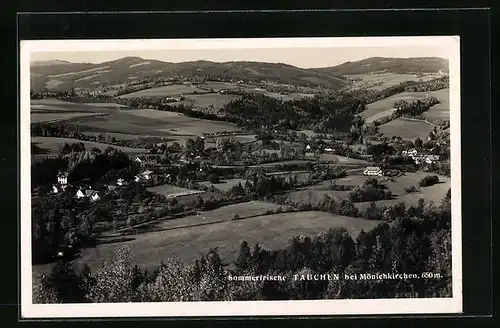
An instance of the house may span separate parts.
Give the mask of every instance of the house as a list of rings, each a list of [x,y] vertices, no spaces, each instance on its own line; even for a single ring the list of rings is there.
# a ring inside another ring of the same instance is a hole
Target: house
[[[427,155],[425,158],[425,162],[428,164],[432,164],[439,160],[439,155]]]
[[[328,152],[333,152],[333,149],[331,148],[325,148],[325,151]]]
[[[65,172],[60,171],[57,176],[58,183],[62,185],[66,185],[68,182],[68,173],[64,171]]]
[[[153,172],[149,170],[142,172],[141,175],[144,179],[148,180],[150,179]]]
[[[80,199],[81,198],[85,197],[85,194],[81,191],[83,190],[79,189],[76,194],[76,198]]]
[[[136,175],[135,177],[134,175],[134,180],[135,182],[139,182],[141,179],[142,178],[138,175]]]
[[[57,192],[58,194],[58,189],[56,185],[52,185],[52,193],[56,194]]]
[[[122,186],[126,184],[126,182],[123,178],[119,178],[118,180],[117,178],[117,183],[116,183],[118,186]]]
[[[406,150],[402,151],[402,155],[405,156],[412,157],[416,156],[418,152],[417,151],[416,149],[412,149],[407,151]]]
[[[133,160],[136,162],[140,164],[144,163],[143,162],[141,158],[139,157],[137,157]]]
[[[311,149],[310,145],[307,145],[306,148],[306,150],[310,150]]]
[[[383,172],[381,168],[379,167],[366,167],[364,171],[363,172],[364,175],[369,176],[383,176]]]
[[[96,201],[100,199],[99,194],[98,196],[98,191],[90,189],[89,189],[85,191],[85,196],[93,201]]]

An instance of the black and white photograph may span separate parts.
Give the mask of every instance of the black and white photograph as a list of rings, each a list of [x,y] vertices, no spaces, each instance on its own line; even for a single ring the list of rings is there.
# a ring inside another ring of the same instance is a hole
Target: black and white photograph
[[[462,309],[460,137],[460,43],[456,36],[424,36],[420,37],[374,37],[238,39],[56,40],[22,41],[20,46],[21,102],[21,313],[24,318],[255,316],[460,313]]]

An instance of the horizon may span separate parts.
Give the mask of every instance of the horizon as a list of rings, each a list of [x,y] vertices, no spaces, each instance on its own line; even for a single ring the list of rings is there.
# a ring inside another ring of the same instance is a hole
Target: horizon
[[[76,64],[80,63],[99,64],[129,57],[138,57],[144,60],[155,60],[170,63],[181,63],[201,61],[206,61],[218,63],[239,62],[281,63],[305,69],[331,67],[340,65],[349,62],[354,62],[374,57],[407,59],[416,58],[438,58],[449,60],[447,47],[429,46],[418,46],[368,47],[330,47],[266,48],[187,49],[160,50],[102,51],[37,51],[31,52],[30,64],[49,61],[64,61]]]
[[[135,58],[140,59],[146,61],[154,61],[152,60],[163,62],[169,64],[175,64],[201,62],[221,63],[219,64],[234,62],[249,62],[260,63],[279,64],[283,64],[293,66],[298,68],[307,69],[316,69],[339,66],[348,63],[354,62],[361,61],[373,58],[388,59],[419,59],[436,58],[445,60],[449,59],[437,56],[411,57],[398,57],[376,56],[368,57],[360,59],[355,60],[351,60],[334,65],[327,66],[307,67],[302,67],[281,61],[281,62],[262,61],[248,60],[236,60],[220,61],[200,59],[196,60],[180,61],[174,62],[153,58],[146,58],[138,56],[126,56],[113,59],[99,62],[81,61],[71,61],[64,59],[57,58],[49,59],[31,60],[30,65],[37,63],[54,62],[63,62],[69,64],[85,64],[98,65],[114,61],[122,60],[126,58]]]

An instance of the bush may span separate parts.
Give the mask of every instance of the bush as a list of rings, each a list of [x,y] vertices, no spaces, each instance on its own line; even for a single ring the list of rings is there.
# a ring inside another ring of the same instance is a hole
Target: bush
[[[431,186],[435,184],[439,183],[439,177],[435,175],[428,175],[430,176],[426,176],[420,180],[419,185],[422,187]]]
[[[413,185],[409,185],[409,186],[405,188],[405,191],[408,193],[412,193],[417,192],[417,188]]]

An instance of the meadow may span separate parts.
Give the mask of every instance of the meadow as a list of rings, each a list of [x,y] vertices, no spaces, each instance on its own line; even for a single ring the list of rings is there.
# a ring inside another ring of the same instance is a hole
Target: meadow
[[[175,257],[184,262],[190,262],[211,249],[217,248],[224,262],[234,260],[238,253],[241,242],[245,240],[251,245],[258,243],[266,249],[273,249],[285,247],[290,239],[298,235],[313,236],[330,228],[345,227],[355,238],[362,229],[370,230],[380,222],[335,215],[328,213],[312,211],[308,212],[296,212],[275,214],[230,221],[202,223],[211,216],[204,212],[205,219],[197,217],[193,219],[201,224],[196,226],[180,227],[166,227],[161,231],[151,232],[128,236],[134,240],[110,244],[101,244],[96,247],[83,250],[82,255],[76,262],[81,263],[87,263],[92,269],[99,266],[103,258],[110,256],[117,246],[124,244],[128,245],[136,255],[135,262],[139,265],[149,267],[156,266],[159,262],[168,258]],[[241,213],[241,217],[245,216],[239,208],[232,209],[225,215],[219,212],[213,216],[220,219],[229,219],[233,213]],[[173,221],[190,220],[187,218],[182,218]]]
[[[450,94],[449,89],[443,89],[437,91],[431,92],[431,95],[435,97],[440,100],[440,103],[435,105],[431,107],[428,111],[424,112],[424,117],[434,118],[438,118],[448,120],[450,119],[450,109],[449,96]]]
[[[193,94],[186,96],[188,102],[194,107],[205,108],[209,107],[220,108],[234,100],[239,98],[239,96],[233,95],[222,94],[214,93],[208,93],[204,94]]]
[[[372,103],[366,105],[366,110],[358,114],[366,121],[372,121],[375,119],[379,119],[383,117],[382,112],[389,116],[394,106],[395,102],[399,100],[410,101],[419,100],[423,99],[427,96],[427,92],[403,92]]]
[[[350,87],[353,89],[359,89],[361,88],[366,89],[377,90],[381,90],[395,86],[400,84],[400,83],[409,81],[422,82],[428,81],[434,79],[438,77],[437,75],[430,74],[419,76],[416,74],[407,74],[385,73],[373,73],[371,74],[366,74],[346,75],[344,76],[350,80],[358,80]]]
[[[123,110],[115,111],[104,117],[81,119],[77,123],[81,132],[108,132],[137,135],[160,136],[184,135],[195,136],[200,136],[207,132],[239,131],[238,127],[232,123],[207,120],[188,117],[178,113],[148,109],[135,109],[133,110]]]
[[[320,162],[327,163],[341,164],[352,165],[368,165],[368,162],[364,160],[360,159],[351,158],[343,156],[330,153],[322,153],[319,157]],[[306,153],[306,158],[311,159],[315,157],[314,153],[310,152]]]
[[[156,186],[147,189],[148,191],[162,195],[168,198],[173,198],[196,194],[200,194],[204,193],[204,191],[194,190],[192,190],[168,184],[165,184]]]
[[[30,119],[31,123],[52,123],[65,121],[78,119],[90,117],[104,116],[108,114],[101,113],[69,112],[62,112],[62,111],[58,113],[56,112],[35,112],[30,114]]]
[[[418,137],[426,141],[430,132],[434,129],[434,125],[428,123],[422,120],[415,120],[403,118],[398,118],[398,119],[390,121],[386,123],[379,126],[379,132],[386,136],[390,138],[394,136],[399,137],[403,139],[409,140],[413,140]]]
[[[419,180],[430,173],[420,171],[415,172],[405,172],[405,174],[395,178],[391,182],[391,179],[377,177],[378,181],[386,186],[392,193],[394,199],[376,201],[375,204],[382,206],[395,205],[402,201],[408,206],[417,204],[421,197],[427,202],[433,202],[437,205],[443,199],[451,185],[450,178],[444,176],[438,175],[440,183],[427,187],[421,188],[418,192],[410,194],[406,193],[405,188],[412,184],[419,189]],[[305,202],[316,203],[321,202],[326,194],[330,197],[338,201],[349,198],[350,191],[337,191],[329,190],[330,181],[325,181],[316,185],[288,193],[288,199],[295,202]],[[360,173],[358,174],[350,174],[346,177],[335,180],[337,185],[342,185],[354,187],[358,186],[369,178]],[[363,202],[361,203],[355,203],[356,208],[363,210],[372,202]]]
[[[224,192],[228,191],[239,183],[243,186],[245,185],[246,181],[247,180],[239,179],[225,179],[227,180],[223,180],[218,183],[214,184],[208,181],[201,182],[200,184],[204,185],[205,186],[210,187],[212,186],[221,191]]]
[[[148,97],[160,97],[177,96],[190,94],[197,93],[207,93],[208,91],[198,88],[194,86],[179,84],[170,85],[142,90],[122,95],[118,96],[118,98],[125,98]]]
[[[84,141],[76,139],[67,138],[47,137],[31,137],[31,142],[36,144],[43,149],[45,149],[48,151],[46,155],[55,155],[59,153],[59,149],[63,147],[65,143],[71,144],[74,143],[82,143],[85,145],[86,149],[97,148],[103,151],[109,147],[111,147],[124,152],[128,154],[136,154],[145,153],[146,149],[142,148],[138,148],[124,147],[107,144],[98,142]]]

